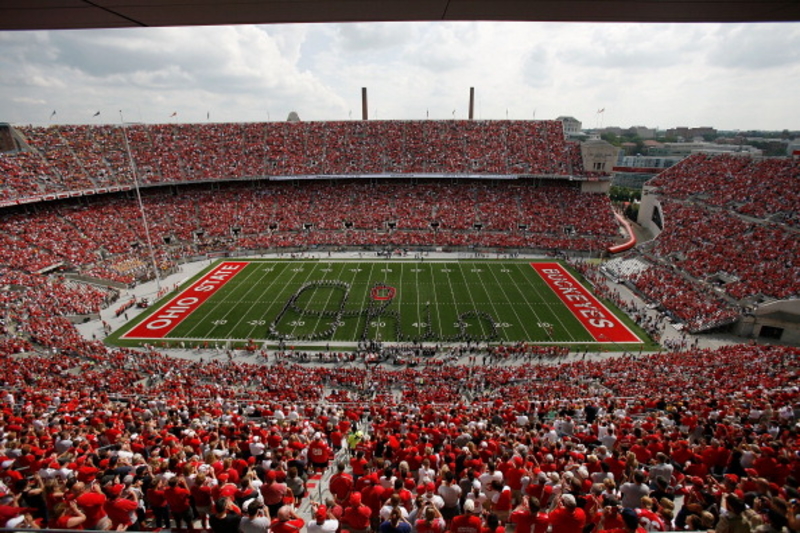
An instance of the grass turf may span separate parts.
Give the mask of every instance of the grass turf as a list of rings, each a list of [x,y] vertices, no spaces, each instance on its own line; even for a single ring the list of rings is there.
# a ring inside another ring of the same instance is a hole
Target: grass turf
[[[251,340],[276,345],[281,339],[287,344],[354,344],[361,340],[377,340],[389,342],[522,342],[590,346],[599,344],[531,266],[530,261],[460,260],[444,261],[320,260],[252,260],[234,277],[227,281],[206,301],[183,318],[158,344],[234,343],[240,345]],[[109,344],[138,345],[146,339],[125,339],[124,334],[147,317],[159,312],[163,304],[202,277],[201,273],[108,338]],[[611,304],[604,302],[606,306],[652,348],[646,334]],[[618,347],[638,350],[640,345]]]

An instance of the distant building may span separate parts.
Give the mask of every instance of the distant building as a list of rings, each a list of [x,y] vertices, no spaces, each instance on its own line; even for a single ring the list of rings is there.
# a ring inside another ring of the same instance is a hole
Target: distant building
[[[647,181],[663,170],[672,166],[685,158],[682,156],[652,156],[636,155],[634,156],[623,156],[619,158],[617,165],[613,167],[612,185],[637,189],[641,189],[646,181]]]
[[[581,152],[584,168],[586,170],[606,174],[610,174],[618,158],[620,149],[605,141],[597,139],[593,139],[581,143]]]
[[[762,150],[749,145],[728,145],[706,142],[677,142],[675,143],[664,143],[660,146],[652,148],[648,150],[648,155],[655,156],[677,156],[684,157],[696,153],[719,154],[739,154],[752,157],[762,155]]]
[[[634,126],[629,129],[629,131],[632,135],[637,136],[642,139],[656,139],[656,128],[648,128],[644,126]]]
[[[291,111],[288,116],[287,119],[288,122],[299,122],[301,121],[299,116],[297,112],[293,111]]]
[[[567,137],[579,135],[582,133],[582,123],[575,118],[570,116],[560,116],[555,120],[561,121],[563,125],[564,132]]]
[[[787,156],[800,157],[800,139],[796,139],[787,144]]]
[[[666,137],[674,137],[684,141],[692,140],[696,138],[703,138],[707,136],[716,137],[718,132],[715,128],[709,127],[699,127],[695,128],[681,127],[666,129]]]

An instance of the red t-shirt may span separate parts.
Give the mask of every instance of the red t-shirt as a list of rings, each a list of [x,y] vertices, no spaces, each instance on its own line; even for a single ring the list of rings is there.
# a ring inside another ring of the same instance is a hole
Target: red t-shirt
[[[351,506],[345,509],[342,518],[342,522],[351,529],[360,530],[368,529],[370,526],[370,519],[372,512],[370,508],[363,504],[355,507]]]
[[[280,521],[276,519],[273,519],[270,525],[270,531],[274,533],[297,533],[303,529],[305,525],[305,521],[300,518],[284,521]]]
[[[500,493],[498,498],[494,506],[494,510],[499,511],[507,511],[511,510],[512,504],[512,493],[510,488],[505,487]]]
[[[509,522],[516,525],[515,533],[545,533],[549,525],[548,515],[540,512],[534,515],[527,509],[519,509],[510,514]]]
[[[112,523],[112,529],[117,529],[118,526],[123,525],[127,526],[133,524],[135,520],[132,520],[131,513],[135,512],[138,508],[138,504],[131,500],[124,498],[118,498],[114,500],[106,502],[104,507],[106,512]]]
[[[416,521],[415,526],[417,533],[443,533],[446,529],[446,523],[443,519],[439,518],[435,518],[429,525],[424,519],[420,519]]]
[[[346,473],[341,474],[337,473],[330,477],[329,490],[340,503],[346,499],[353,487],[353,477]]]
[[[82,494],[76,498],[76,502],[86,516],[85,526],[89,528],[95,527],[100,520],[106,516],[104,505],[107,500],[106,495],[93,491],[89,491]]]
[[[558,507],[550,513],[549,517],[552,528],[551,533],[574,533],[582,531],[586,521],[586,516],[583,509],[577,508],[570,510],[565,507]]]
[[[309,458],[311,462],[316,464],[327,463],[329,460],[329,450],[327,446],[323,441],[319,440],[314,440],[309,446]]]
[[[165,489],[164,494],[171,511],[174,513],[183,513],[189,510],[190,506],[190,491],[182,486],[177,486],[175,487],[169,487]]]
[[[450,530],[453,533],[481,533],[483,526],[481,518],[479,516],[471,514],[465,514],[454,517],[451,523]]]

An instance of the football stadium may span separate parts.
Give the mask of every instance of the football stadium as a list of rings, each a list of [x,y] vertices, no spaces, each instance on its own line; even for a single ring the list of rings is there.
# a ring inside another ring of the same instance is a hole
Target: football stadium
[[[607,142],[571,140],[561,120],[474,120],[432,120],[368,120],[365,103],[362,120],[211,123],[48,125],[0,124],[0,360],[0,529],[318,533],[561,533],[671,531],[800,532],[800,154],[773,157],[696,153],[646,181],[637,220],[629,220],[609,195],[616,152]]]

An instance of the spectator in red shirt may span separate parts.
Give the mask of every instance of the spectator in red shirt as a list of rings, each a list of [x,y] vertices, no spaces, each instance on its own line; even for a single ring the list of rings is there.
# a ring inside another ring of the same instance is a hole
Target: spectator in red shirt
[[[167,489],[164,491],[164,495],[175,523],[175,528],[181,528],[185,523],[188,530],[194,529],[191,513],[191,508],[190,503],[191,493],[187,487],[185,479],[182,476],[169,478]]]
[[[545,533],[549,525],[549,518],[547,514],[540,512],[540,504],[538,499],[534,497],[523,496],[522,501],[512,513],[509,518],[509,523],[515,525],[515,533]]]
[[[361,493],[354,492],[350,495],[349,504],[344,510],[341,522],[344,528],[353,533],[368,533],[370,529],[372,510],[367,506],[362,503]]]
[[[104,508],[107,499],[97,482],[93,482],[87,491],[85,483],[77,482],[73,488],[73,493],[78,496],[74,499],[86,516],[86,520],[83,526],[87,529],[110,529],[111,523]]]
[[[321,433],[317,432],[309,445],[308,454],[310,460],[313,468],[317,471],[323,471],[327,469],[330,459],[331,453],[327,443],[323,441]]]
[[[298,533],[305,527],[305,521],[293,510],[291,506],[285,505],[278,510],[276,518],[270,523],[270,531],[274,533]]]
[[[212,503],[213,497],[212,493],[213,475],[213,469],[208,469],[210,478],[203,473],[198,473],[190,490],[193,500],[195,509],[202,528],[208,529],[208,520],[212,510]]]
[[[350,493],[353,488],[354,482],[353,477],[349,473],[345,472],[345,465],[342,461],[337,464],[337,472],[331,476],[329,483],[329,489],[331,493],[334,496],[336,503],[341,505],[345,503],[349,497]]]
[[[549,515],[550,524],[552,525],[551,533],[574,533],[582,531],[586,523],[586,516],[584,510],[577,506],[575,497],[571,494],[565,494],[561,496],[558,506]]]
[[[104,508],[112,524],[112,529],[127,529],[136,522],[136,512],[138,508],[138,499],[135,492],[131,490],[125,490],[124,484],[116,484],[107,488],[106,492],[109,496],[109,500],[105,503]]]
[[[163,477],[158,476],[151,487],[147,489],[146,496],[149,506],[153,513],[155,521],[156,528],[168,528],[170,524],[169,509],[165,495],[165,489],[167,484]]]
[[[481,533],[483,528],[482,519],[474,513],[475,509],[475,505],[473,500],[466,500],[463,506],[464,513],[455,517],[452,521],[450,527],[451,533]]]
[[[50,521],[49,526],[56,529],[73,529],[78,530],[83,529],[83,525],[86,520],[85,514],[81,511],[76,502],[73,500],[68,503],[64,502],[57,503],[54,509],[54,518]]]
[[[422,518],[416,520],[415,525],[416,533],[444,533],[447,526],[445,521],[441,513],[436,507],[436,506],[429,503],[425,503],[422,512]]]
[[[287,485],[276,481],[276,472],[273,470],[266,472],[264,482],[260,489],[264,503],[269,510],[270,516],[277,516],[278,510],[283,506],[285,497],[288,491]]]
[[[638,516],[635,510],[627,508],[622,510],[621,514],[623,522],[623,526],[619,528],[600,530],[600,533],[647,533],[647,530],[640,526]]]

